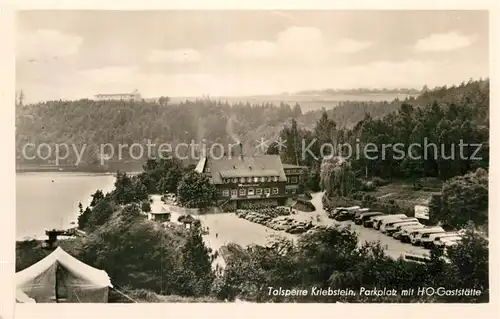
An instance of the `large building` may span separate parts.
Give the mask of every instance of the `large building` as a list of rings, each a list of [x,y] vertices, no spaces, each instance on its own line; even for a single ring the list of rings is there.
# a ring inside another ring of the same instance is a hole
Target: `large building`
[[[142,99],[141,95],[138,90],[135,90],[131,93],[122,93],[102,94],[98,94],[94,96],[94,99],[99,101],[112,100],[134,101],[141,101]]]
[[[285,204],[287,198],[292,197],[296,194],[300,178],[300,173],[303,168],[299,166],[287,165],[283,166],[279,155],[263,155],[261,156],[248,156],[224,157],[217,159],[206,157],[201,159],[195,169],[195,171],[205,174],[209,177],[211,183],[215,185],[217,189],[217,202],[220,207],[228,210],[240,208],[249,208],[255,205],[276,206]]]

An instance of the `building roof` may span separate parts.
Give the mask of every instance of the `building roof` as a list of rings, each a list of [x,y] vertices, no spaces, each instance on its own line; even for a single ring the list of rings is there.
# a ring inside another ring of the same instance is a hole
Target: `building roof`
[[[200,173],[208,166],[210,169],[211,181],[215,184],[223,184],[223,178],[242,177],[278,176],[278,180],[281,182],[286,182],[286,176],[284,172],[282,163],[279,155],[262,155],[260,156],[228,157],[223,157],[219,159],[209,158],[201,158],[195,170]]]

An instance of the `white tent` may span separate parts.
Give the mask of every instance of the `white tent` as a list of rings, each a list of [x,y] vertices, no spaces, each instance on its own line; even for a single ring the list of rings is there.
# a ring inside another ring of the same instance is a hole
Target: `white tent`
[[[80,261],[67,253],[59,247],[46,257],[38,262],[16,274],[16,279],[17,289],[25,293],[28,297],[32,298],[37,302],[90,302],[92,303],[107,302],[108,298],[108,290],[113,287],[109,277],[105,271],[94,268]]]

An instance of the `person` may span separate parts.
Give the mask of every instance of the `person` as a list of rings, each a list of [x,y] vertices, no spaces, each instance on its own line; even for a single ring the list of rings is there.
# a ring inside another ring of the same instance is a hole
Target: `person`
[[[216,238],[218,238],[218,233],[216,233]]]

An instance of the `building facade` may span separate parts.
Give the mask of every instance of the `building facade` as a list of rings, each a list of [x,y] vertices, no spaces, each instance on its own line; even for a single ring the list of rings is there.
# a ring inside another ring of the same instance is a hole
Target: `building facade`
[[[300,167],[289,167],[291,175],[287,176],[279,155],[263,155],[261,156],[249,156],[225,157],[218,159],[214,159],[205,157],[200,160],[195,170],[208,176],[211,183],[215,185],[217,189],[217,204],[222,208],[226,210],[264,206],[273,206],[284,205],[287,198],[292,196],[293,193],[286,188],[292,187],[296,184],[298,185],[300,173],[296,174],[295,170]],[[295,182],[289,185],[288,180]]]
[[[101,101],[112,100],[121,101],[119,100],[126,101],[140,101],[143,99],[138,91],[139,90],[135,90],[131,93],[125,93],[105,94],[98,94],[94,96],[94,100]]]
[[[292,196],[298,194],[299,190],[298,191],[299,186],[302,176],[302,172],[307,168],[303,166],[294,165],[288,164],[283,164],[284,171],[287,178],[287,182],[285,188],[285,193]]]

